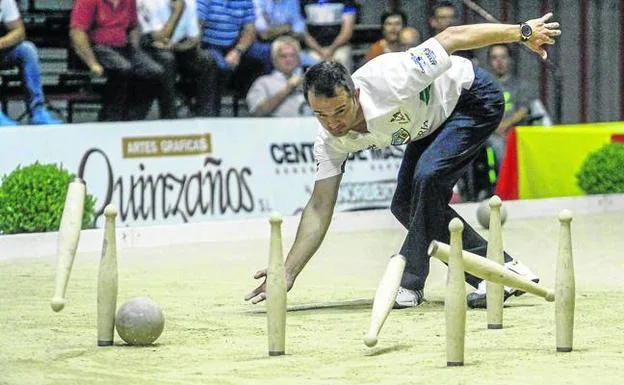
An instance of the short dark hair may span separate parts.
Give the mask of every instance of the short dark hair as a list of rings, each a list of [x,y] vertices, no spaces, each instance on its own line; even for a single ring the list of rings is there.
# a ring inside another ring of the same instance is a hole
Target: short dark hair
[[[453,8],[456,12],[457,10],[455,6],[452,1],[444,0],[440,0],[442,1],[437,1],[434,5],[431,10],[431,17],[434,17],[436,12],[439,8]]]
[[[508,44],[499,43],[491,45],[490,45],[487,50],[487,61],[489,62],[491,57],[491,53],[494,48],[497,47],[501,47],[505,48],[510,59],[513,59],[513,54],[511,46]]]
[[[380,20],[382,25],[385,23],[386,19],[392,16],[400,16],[402,21],[403,26],[407,26],[408,19],[406,14],[402,11],[397,9],[398,10],[387,10],[382,13]]]
[[[327,97],[336,97],[336,86],[344,88],[351,97],[354,94],[355,86],[347,68],[337,61],[331,60],[327,60],[315,64],[308,69],[305,74],[303,84],[303,90],[306,103],[308,100],[308,92],[311,91],[316,95]]]

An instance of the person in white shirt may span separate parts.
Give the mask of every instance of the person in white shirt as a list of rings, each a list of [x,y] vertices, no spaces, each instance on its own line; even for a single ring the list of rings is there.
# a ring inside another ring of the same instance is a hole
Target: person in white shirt
[[[314,148],[317,170],[313,192],[303,212],[295,241],[285,262],[288,289],[321,244],[331,220],[348,153],[368,148],[407,144],[399,174],[391,211],[408,231],[400,253],[408,259],[394,307],[417,307],[423,300],[423,289],[429,270],[427,248],[432,240],[449,242],[448,222],[459,215],[449,206],[453,186],[490,135],[498,126],[504,111],[503,97],[499,86],[489,73],[464,58],[452,55],[456,50],[474,49],[498,43],[521,42],[544,59],[548,56],[542,45],[552,44],[561,33],[558,22],[550,22],[551,13],[519,25],[487,24],[452,26],[421,44],[404,52],[388,53],[371,60],[351,76],[345,67],[334,61],[325,61],[311,67],[304,76],[304,93],[320,125]],[[464,221],[463,245],[466,250],[485,256],[487,242]],[[467,274],[466,281],[479,289],[467,296],[470,307],[485,307],[484,281]],[[507,268],[536,282],[540,279],[523,265],[505,255]],[[257,303],[265,299],[265,282],[246,295],[246,300]],[[255,278],[266,277],[266,269],[255,273]],[[522,294],[509,289],[505,297]]]
[[[246,101],[252,116],[263,117],[263,116],[282,117],[311,116],[311,112],[305,100],[302,89],[303,73],[300,63],[300,53],[301,49],[298,41],[290,36],[280,36],[271,44],[271,56],[275,70],[270,74],[261,76],[255,80],[247,94]]]
[[[170,119],[177,117],[175,100],[176,90],[176,83],[178,72],[187,79],[191,79],[195,86],[196,101],[193,110],[194,115],[203,117],[216,116],[217,94],[213,91],[217,88],[218,76],[218,70],[214,58],[208,53],[200,49],[200,31],[195,0],[137,0],[137,11],[142,34],[141,45],[165,70],[163,90],[159,98],[159,103],[161,118]]]

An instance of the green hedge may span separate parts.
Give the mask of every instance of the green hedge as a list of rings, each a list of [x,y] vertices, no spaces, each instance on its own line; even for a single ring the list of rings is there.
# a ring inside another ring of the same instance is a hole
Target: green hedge
[[[72,174],[54,164],[41,164],[37,163],[24,167],[20,166],[8,175],[3,176],[0,188],[0,231],[7,234],[58,231],[68,187],[73,178]],[[95,200],[92,195],[87,194],[85,198],[84,211],[82,222],[82,228],[88,227],[93,218]]]
[[[624,144],[618,143],[610,143],[589,154],[582,164],[577,176],[578,185],[586,194],[624,193]]]

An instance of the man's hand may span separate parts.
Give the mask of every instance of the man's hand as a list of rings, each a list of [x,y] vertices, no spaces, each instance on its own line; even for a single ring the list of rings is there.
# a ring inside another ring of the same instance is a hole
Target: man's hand
[[[232,70],[236,68],[240,63],[241,58],[241,54],[238,50],[234,49],[232,49],[226,54],[225,59],[229,66]]]
[[[173,47],[169,39],[164,39],[162,40],[154,40],[152,43],[152,47],[157,49],[166,50],[171,50]]]
[[[324,60],[328,60],[332,59],[335,51],[333,48],[329,47],[324,47],[323,49],[322,47],[319,53],[323,61]]]
[[[546,22],[553,16],[552,12],[547,14],[537,19],[528,20],[526,23],[532,28],[533,33],[529,40],[523,43],[531,50],[540,56],[543,60],[547,60],[547,51],[542,47],[545,43],[551,45],[556,43],[554,38],[561,35],[558,22]]]
[[[252,304],[256,304],[265,300],[266,298],[266,283],[267,269],[263,269],[258,271],[254,274],[254,278],[257,279],[264,278],[262,284],[260,285],[245,297],[245,301],[251,301]],[[286,282],[287,292],[291,289],[294,283],[294,278],[291,278],[287,272],[286,277]]]
[[[293,75],[288,79],[287,84],[289,91],[292,92],[303,83],[303,76],[299,75]]]
[[[92,75],[97,76],[101,76],[104,74],[104,70],[102,66],[98,63],[94,63],[96,64],[92,64],[89,68]]]

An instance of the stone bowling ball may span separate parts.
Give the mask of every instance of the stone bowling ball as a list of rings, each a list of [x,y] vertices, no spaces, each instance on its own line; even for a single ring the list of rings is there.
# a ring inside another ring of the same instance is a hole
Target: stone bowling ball
[[[477,220],[480,225],[485,229],[489,229],[490,217],[490,213],[489,200],[486,199],[480,202],[478,206],[476,214],[477,214]],[[507,212],[504,206],[501,206],[500,210],[501,222],[501,226],[504,224],[507,218]]]
[[[159,305],[150,298],[142,297],[137,297],[129,300],[122,305],[118,310],[115,323],[118,335],[128,344],[142,346],[151,344],[159,338],[164,328],[165,319],[162,311]]]

